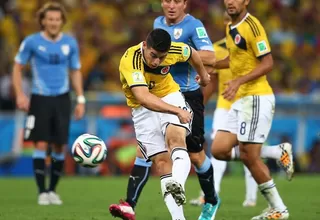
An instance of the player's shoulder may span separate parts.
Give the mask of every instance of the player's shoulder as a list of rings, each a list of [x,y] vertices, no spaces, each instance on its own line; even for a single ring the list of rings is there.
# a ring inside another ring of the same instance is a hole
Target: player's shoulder
[[[141,69],[141,67],[140,62],[142,58],[141,47],[141,42],[140,44],[133,46],[129,47],[124,53],[121,59],[120,64],[120,69],[122,66],[133,65],[134,70],[135,69]]]
[[[163,16],[158,16],[156,19],[155,17],[154,24],[162,24],[164,21],[165,17]]]
[[[199,26],[203,26],[203,25],[200,19],[197,18],[190,14],[187,14],[184,21],[190,24],[198,26],[201,25]]]
[[[254,16],[250,14],[248,14],[248,15],[245,19],[243,23],[247,26],[248,29],[252,29],[251,30],[255,36],[257,36],[261,35],[260,30],[264,28],[263,27],[260,21]]]
[[[24,42],[30,43],[35,42],[37,42],[41,37],[41,36],[40,32],[36,32],[36,33],[31,34],[27,36],[24,38]]]
[[[76,43],[77,41],[75,37],[69,34],[65,33],[63,33],[63,37],[62,35],[64,41],[71,42],[72,43]]]

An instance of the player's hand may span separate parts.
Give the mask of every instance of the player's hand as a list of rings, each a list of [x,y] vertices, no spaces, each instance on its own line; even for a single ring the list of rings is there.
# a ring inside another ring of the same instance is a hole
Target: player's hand
[[[192,118],[192,113],[186,110],[181,109],[177,115],[180,121],[180,123],[184,124],[189,123],[191,122]]]
[[[76,120],[77,120],[81,119],[84,115],[85,111],[85,104],[82,104],[78,103],[75,108],[74,115]]]
[[[16,100],[16,104],[17,108],[23,111],[27,112],[29,109],[30,101],[29,103],[29,99],[24,93],[20,93],[22,94],[17,95]]]
[[[225,83],[224,85],[228,85],[227,86],[223,93],[222,94],[224,98],[225,99],[231,101],[234,99],[237,92],[241,84],[240,83],[237,79],[233,80],[232,80]]]
[[[204,77],[199,76],[201,75],[196,75],[196,80],[198,84],[204,87],[208,85],[210,82],[210,75],[206,73]]]

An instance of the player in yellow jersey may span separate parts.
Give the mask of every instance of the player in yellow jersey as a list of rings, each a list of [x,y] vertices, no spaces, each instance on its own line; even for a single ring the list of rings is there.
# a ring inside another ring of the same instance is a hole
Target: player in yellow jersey
[[[226,87],[226,83],[232,79],[232,74],[230,69],[221,69],[216,71],[218,79],[218,96],[216,108],[214,112],[212,128],[213,130],[211,137],[213,141],[218,132],[219,133],[224,132],[218,130],[225,128],[225,125],[229,109],[231,108],[232,102],[225,99],[222,94]],[[278,164],[281,164],[284,169],[285,165],[283,165],[284,161],[280,160],[283,159],[287,149],[290,153],[292,147],[290,143],[283,143],[273,146],[264,146],[261,150],[261,157],[264,158],[273,159],[277,160]],[[257,184],[249,171],[245,165],[245,177],[246,189],[245,200],[243,203],[243,207],[251,207],[256,205],[257,195]],[[213,157],[211,159],[212,164],[215,169],[214,176],[215,184],[215,188],[218,193],[220,192],[220,186],[223,175],[226,169],[227,163],[226,161],[218,160]],[[214,43],[214,49],[217,60],[221,60],[228,57],[229,53],[226,47],[226,38]],[[215,78],[212,78],[211,83],[203,89],[204,99],[204,104],[206,105],[209,99],[215,91],[216,83]],[[193,205],[203,205],[203,193],[201,192],[199,198],[191,200],[190,203]],[[231,155],[234,155],[229,159],[234,160],[240,160],[235,156],[237,156],[236,151],[239,152],[239,146],[235,146],[231,151]],[[224,15],[224,24],[227,25],[231,20],[230,16],[226,13]],[[293,173],[287,172],[289,181],[292,176]]]
[[[206,86],[211,80],[197,52],[189,46],[183,43],[171,43],[171,37],[164,29],[154,29],[148,36],[146,41],[130,48],[126,51],[121,60],[119,68],[120,72],[120,78],[123,90],[126,97],[128,106],[132,108],[132,113],[136,137],[142,153],[147,160],[152,160],[160,176],[162,193],[166,204],[173,220],[178,219],[185,220],[182,207],[181,205],[185,203],[185,199],[184,185],[190,171],[191,165],[190,159],[186,147],[186,136],[190,132],[190,128],[192,121],[192,111],[189,107],[180,91],[180,87],[173,79],[170,73],[170,67],[178,62],[189,62],[196,70],[199,75],[198,81],[200,85]],[[135,214],[131,206],[125,202],[111,205],[109,210],[113,216],[129,220],[135,220]]]
[[[224,0],[227,11],[232,20],[226,29],[226,44],[229,51],[229,57],[215,63],[215,68],[219,69],[230,68],[232,75],[232,80],[226,83],[227,87],[222,94],[224,98],[233,102],[229,111],[225,128],[221,128],[219,134],[217,134],[213,143],[212,150],[214,157],[220,160],[230,160],[232,148],[239,143],[239,152],[240,158],[250,171],[257,183],[259,189],[272,208],[252,219],[289,219],[289,213],[280,196],[270,175],[269,169],[263,162],[260,157],[262,146],[268,135],[271,127],[275,106],[275,98],[272,90],[266,78],[266,74],[272,70],[273,64],[273,59],[271,53],[271,49],[264,29],[258,20],[247,12],[247,7],[250,1],[248,0]],[[286,159],[284,164],[288,170],[293,170],[292,154],[284,149]]]

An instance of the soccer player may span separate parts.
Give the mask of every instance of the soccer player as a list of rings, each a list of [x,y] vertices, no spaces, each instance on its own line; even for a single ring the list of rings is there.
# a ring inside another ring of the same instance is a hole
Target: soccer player
[[[223,98],[222,94],[226,87],[225,83],[232,79],[232,74],[230,69],[222,69],[216,71],[218,79],[218,94],[217,105],[213,117],[213,122],[212,126],[213,132],[211,136],[213,140],[217,133],[224,132],[219,130],[225,127],[228,112],[233,102],[227,100]],[[286,155],[286,151],[289,152],[290,157],[292,158],[292,148],[291,144],[287,143],[283,143],[275,146],[264,146],[261,150],[261,157],[264,158],[276,159],[278,163],[281,167],[285,167],[285,160],[283,155]],[[245,200],[243,203],[243,207],[251,207],[256,205],[257,196],[257,192],[258,186],[251,174],[249,170],[244,165],[245,174],[246,192],[245,196]],[[218,194],[220,191],[221,181],[227,166],[227,161],[218,160],[213,157],[212,156],[211,161],[215,170],[214,174],[215,184],[215,188]],[[228,51],[226,47],[226,38],[214,43],[214,48],[217,61],[218,60],[222,60],[229,55]],[[215,81],[211,77],[211,83],[203,89],[204,97],[205,106],[209,99],[214,92],[215,88]],[[203,192],[200,192],[200,197],[189,202],[193,205],[202,205],[204,201],[203,196]],[[224,15],[224,24],[227,25],[231,20],[230,16],[226,13]],[[232,155],[235,155],[234,151],[239,148],[238,146],[232,149]],[[287,172],[289,181],[292,176],[292,173]],[[231,159],[237,160],[240,158],[232,158]]]
[[[21,44],[19,51],[15,58],[15,63],[13,69],[13,85],[16,97],[16,104],[19,109],[28,112],[24,136],[26,140],[34,142],[35,149],[33,153],[33,166],[36,183],[39,191],[38,202],[39,205],[48,205],[50,204],[61,205],[62,201],[56,191],[56,187],[63,171],[64,157],[65,147],[68,141],[68,137],[71,109],[71,104],[69,94],[69,74],[77,97],[77,103],[74,114],[76,119],[82,118],[85,111],[85,99],[83,95],[82,80],[80,69],[79,52],[76,40],[72,37],[61,32],[62,27],[66,22],[66,14],[63,6],[58,3],[47,3],[38,11],[38,19],[41,31],[33,34],[25,38]],[[23,69],[30,60],[32,75],[32,94],[30,100],[22,90],[21,78]],[[45,185],[45,160],[48,144],[52,145],[52,154],[50,184],[48,188]]]
[[[128,49],[121,59],[119,68],[120,72],[120,78],[122,83],[128,106],[132,108],[132,112],[135,131],[138,144],[142,153],[146,159],[153,161],[160,176],[162,194],[173,220],[179,219],[184,220],[183,210],[181,205],[185,203],[184,185],[190,171],[191,165],[189,156],[186,147],[186,135],[191,132],[192,114],[191,109],[180,91],[180,87],[173,79],[170,73],[171,66],[179,62],[188,62],[195,68],[199,74],[199,83],[206,86],[210,80],[209,76],[206,71],[197,52],[189,46],[183,43],[171,43],[171,37],[164,29],[154,29],[150,33],[145,41]],[[136,218],[132,207],[128,204],[123,203],[119,205],[115,204],[110,206],[110,211],[113,216],[131,220]],[[170,150],[171,160],[168,151]]]
[[[273,64],[273,60],[270,47],[267,36],[263,27],[257,18],[248,13],[247,8],[250,0],[224,0],[225,7],[232,20],[226,29],[226,45],[229,51],[229,56],[215,64],[215,68],[219,69],[230,68],[232,75],[232,79],[226,83],[226,88],[222,94],[225,99],[233,102],[229,111],[227,121],[225,128],[221,128],[219,133],[216,134],[212,148],[213,155],[216,159],[223,160],[231,160],[233,146],[239,145],[239,151],[233,151],[240,156],[240,158],[249,170],[256,181],[259,189],[271,207],[260,215],[251,219],[289,219],[289,213],[278,192],[275,184],[270,175],[270,171],[260,158],[262,146],[266,139],[270,130],[275,108],[275,98],[272,89],[267,81],[266,74],[272,70]],[[284,164],[288,170],[293,172],[293,167],[291,155],[284,149]]]
[[[214,219],[220,202],[217,196],[214,188],[213,169],[210,160],[205,154],[203,149],[204,137],[204,113],[203,96],[200,88],[195,79],[198,72],[187,63],[179,63],[172,66],[170,71],[174,79],[179,85],[184,96],[193,110],[194,118],[192,125],[192,133],[187,138],[186,142],[191,161],[195,168],[202,189],[205,195],[205,202],[199,220]],[[188,1],[184,0],[162,0],[162,7],[164,12],[164,16],[157,17],[154,22],[154,28],[160,28],[168,31],[171,36],[172,41],[179,42],[183,42],[195,48],[198,52],[202,60],[205,65],[212,65],[215,58],[211,41],[208,36],[206,30],[201,22],[197,19],[190,15],[185,13]],[[131,176],[136,178],[129,178],[126,202],[134,208],[138,200],[140,194],[149,177],[151,163],[147,162],[138,154],[133,168],[131,172]]]

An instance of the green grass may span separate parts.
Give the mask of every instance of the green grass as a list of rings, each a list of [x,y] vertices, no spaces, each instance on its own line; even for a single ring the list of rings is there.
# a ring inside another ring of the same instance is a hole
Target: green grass
[[[33,178],[4,178],[0,179],[0,220],[106,220],[113,219],[108,211],[108,206],[112,203],[118,202],[119,199],[124,197],[127,181],[126,177],[116,178],[112,177],[106,178],[84,178],[65,177],[60,183],[58,190],[65,203],[61,206],[38,206],[36,202],[36,190]],[[296,220],[320,220],[320,176],[297,176],[292,182],[288,182],[281,178],[276,179],[278,189],[290,211],[291,219]],[[260,213],[267,205],[259,194],[258,205],[254,208],[243,208],[242,204],[244,197],[244,178],[235,176],[224,177],[222,185],[222,205],[217,215],[216,219],[221,220],[226,220],[249,219],[253,216]],[[159,179],[155,177],[150,179],[143,192],[136,210],[137,216],[137,220],[167,220],[171,219],[160,195],[160,186]],[[187,198],[198,196],[199,191],[197,179],[194,177],[189,177],[187,184]],[[184,207],[187,220],[196,220],[200,212],[200,208],[187,205]]]

